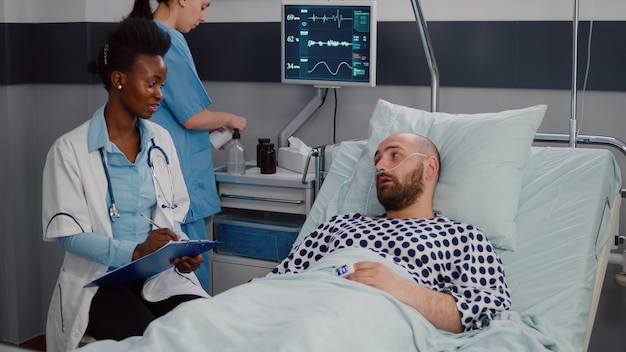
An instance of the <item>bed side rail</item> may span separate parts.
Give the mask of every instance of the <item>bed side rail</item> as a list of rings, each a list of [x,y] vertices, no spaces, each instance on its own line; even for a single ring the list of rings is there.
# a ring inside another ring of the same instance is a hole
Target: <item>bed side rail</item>
[[[626,156],[626,142],[614,137],[598,135],[588,135],[578,134],[576,139],[577,143],[584,144],[593,144],[609,146],[614,148],[620,151],[625,158]],[[570,138],[570,134],[556,133],[536,133],[534,140],[537,142],[555,142],[568,143]],[[626,190],[623,186],[620,191],[622,198],[626,198]]]
[[[626,143],[623,141],[614,137],[595,135],[582,135],[578,134],[576,140],[579,144],[592,144],[608,146],[612,147],[618,150],[626,157]],[[609,253],[608,263],[618,265],[622,267],[622,272],[615,275],[614,280],[615,284],[622,287],[626,287],[626,250],[620,253],[616,252]],[[545,133],[537,133],[534,140],[537,142],[560,142],[567,143],[571,140],[569,134]],[[617,246],[626,242],[626,236],[622,235],[621,236],[617,230],[615,232],[614,245]],[[620,193],[622,199],[626,198],[626,189],[622,186]]]

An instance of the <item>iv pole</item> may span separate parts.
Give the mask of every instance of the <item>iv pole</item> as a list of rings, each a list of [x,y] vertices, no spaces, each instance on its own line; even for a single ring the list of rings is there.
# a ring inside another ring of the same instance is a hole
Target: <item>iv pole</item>
[[[424,19],[419,0],[411,0],[413,11],[416,19],[416,23],[420,32],[423,48],[426,55],[426,59],[429,67],[431,78],[431,112],[437,112],[439,108],[439,73],[431,43],[428,32],[427,24]]]
[[[578,55],[579,9],[579,0],[575,0],[574,3],[573,35],[572,71],[572,81],[571,104],[571,114],[569,126],[569,146],[575,149],[577,138],[577,86],[578,64]]]

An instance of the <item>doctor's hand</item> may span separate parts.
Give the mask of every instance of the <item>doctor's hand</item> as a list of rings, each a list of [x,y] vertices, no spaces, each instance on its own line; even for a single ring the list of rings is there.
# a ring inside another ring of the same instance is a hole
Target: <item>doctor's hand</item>
[[[171,261],[172,264],[176,265],[177,270],[182,273],[189,273],[198,269],[203,261],[203,258],[201,254],[197,254],[199,255],[192,257],[186,256],[179,258],[177,258]]]
[[[140,243],[136,246],[132,256],[132,260],[136,260],[157,250],[166,244],[170,241],[179,241],[179,236],[174,232],[170,229],[166,228],[162,228],[151,231],[146,239],[143,243]]]

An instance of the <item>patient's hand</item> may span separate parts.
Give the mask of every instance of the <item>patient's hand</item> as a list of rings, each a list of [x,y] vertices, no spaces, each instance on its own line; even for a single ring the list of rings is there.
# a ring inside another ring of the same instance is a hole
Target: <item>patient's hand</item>
[[[387,292],[401,301],[407,303],[406,292],[412,288],[412,283],[403,278],[381,262],[359,262],[354,264],[354,273],[347,277],[350,280],[362,283],[381,290]]]
[[[355,272],[346,278],[358,282],[377,288],[390,294],[400,301],[412,307],[418,311],[435,326],[440,329],[457,333],[463,331],[460,315],[454,299],[450,294],[436,291],[408,280],[399,275],[382,263],[376,262],[359,262],[354,264]]]

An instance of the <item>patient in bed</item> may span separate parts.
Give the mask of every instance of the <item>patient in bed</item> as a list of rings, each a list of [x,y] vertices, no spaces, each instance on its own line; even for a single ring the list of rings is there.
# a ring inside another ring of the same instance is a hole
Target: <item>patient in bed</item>
[[[377,170],[375,180],[378,199],[387,212],[380,216],[367,216],[360,214],[337,215],[321,225],[298,245],[290,253],[272,272],[277,274],[302,272],[325,255],[341,248],[360,247],[369,249],[393,261],[411,274],[413,281],[406,280],[380,262],[354,262],[354,272],[346,278],[383,290],[418,311],[439,329],[455,332],[469,331],[487,326],[498,312],[509,309],[511,302],[501,260],[489,241],[479,229],[471,225],[455,221],[433,211],[432,199],[438,178],[440,163],[437,148],[430,140],[412,133],[396,133],[383,140],[375,153],[374,164]]]

